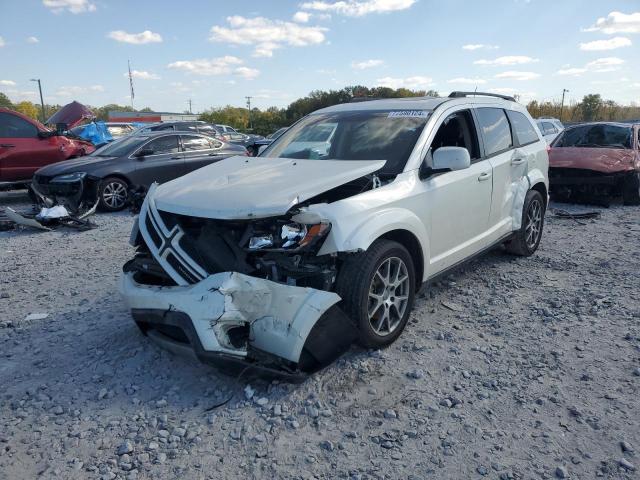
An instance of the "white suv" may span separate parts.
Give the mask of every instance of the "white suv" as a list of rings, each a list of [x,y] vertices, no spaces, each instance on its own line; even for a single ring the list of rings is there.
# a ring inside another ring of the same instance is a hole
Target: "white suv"
[[[138,250],[135,258],[126,264],[120,288],[138,326],[166,348],[191,354],[208,363],[245,364],[295,376],[318,369],[333,360],[356,338],[365,347],[380,348],[393,342],[405,328],[418,288],[425,282],[492,246],[504,244],[509,252],[524,256],[534,254],[541,240],[548,188],[548,159],[545,142],[525,108],[511,98],[497,95],[454,92],[447,98],[392,99],[343,104],[316,111],[294,124],[257,158],[231,157],[149,190],[131,238]],[[332,131],[318,148],[306,140],[310,131]]]

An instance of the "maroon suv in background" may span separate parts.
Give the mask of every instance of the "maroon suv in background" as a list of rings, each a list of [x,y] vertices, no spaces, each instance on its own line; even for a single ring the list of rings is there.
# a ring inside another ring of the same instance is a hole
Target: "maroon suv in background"
[[[15,111],[5,108],[0,108],[0,187],[10,187],[15,185],[28,184],[36,170],[47,165],[71,158],[88,154],[96,150],[90,142],[68,138],[46,127],[41,123]]]

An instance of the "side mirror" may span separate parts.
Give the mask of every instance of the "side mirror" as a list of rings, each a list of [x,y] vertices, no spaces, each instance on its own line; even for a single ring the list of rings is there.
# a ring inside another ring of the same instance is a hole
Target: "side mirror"
[[[469,168],[471,162],[469,153],[467,149],[462,147],[439,147],[432,155],[430,152],[432,166],[429,166],[426,160],[421,164],[419,175],[422,180],[436,174]]]
[[[154,153],[154,151],[152,149],[148,148],[144,148],[137,152],[135,156],[138,158],[141,158],[149,155],[153,155]]]
[[[439,147],[433,154],[433,170],[445,170],[452,171],[465,169],[470,167],[471,162],[469,153],[467,149],[462,147]]]

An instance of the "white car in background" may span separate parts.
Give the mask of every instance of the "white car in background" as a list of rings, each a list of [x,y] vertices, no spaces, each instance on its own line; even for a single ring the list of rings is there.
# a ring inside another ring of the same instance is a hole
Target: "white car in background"
[[[552,143],[565,128],[560,120],[552,117],[541,117],[535,120],[548,145]]]
[[[392,343],[405,329],[417,290],[428,281],[493,246],[504,244],[509,252],[526,256],[534,254],[541,240],[548,195],[548,160],[546,145],[525,108],[510,97],[491,94],[453,92],[448,99],[431,97],[380,100],[337,105],[314,112],[295,123],[257,158],[232,157],[150,189],[131,237],[137,256],[125,265],[120,290],[140,329],[168,349],[188,353],[210,364],[241,364],[294,376],[317,370],[336,358],[356,339],[365,347],[380,348]],[[318,131],[324,132],[321,150],[311,145],[300,150],[299,139],[315,138]]]

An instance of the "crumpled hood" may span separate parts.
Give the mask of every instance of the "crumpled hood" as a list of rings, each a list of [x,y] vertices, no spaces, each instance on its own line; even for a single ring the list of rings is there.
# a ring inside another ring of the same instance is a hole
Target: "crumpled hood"
[[[638,162],[638,155],[631,149],[599,148],[573,147],[552,147],[549,152],[549,166],[552,168],[569,168],[591,170],[607,174],[635,169]]]
[[[172,213],[212,219],[237,219],[262,218],[284,214],[293,206],[326,191],[344,184],[381,169],[386,160],[357,161],[351,160],[303,160],[299,159],[237,156],[215,163],[159,186],[154,193],[154,200],[157,208]]]

